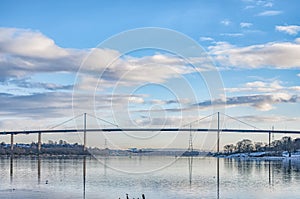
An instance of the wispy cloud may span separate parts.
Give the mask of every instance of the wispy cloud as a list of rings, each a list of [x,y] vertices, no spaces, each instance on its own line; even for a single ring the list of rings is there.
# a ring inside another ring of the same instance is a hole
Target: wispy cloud
[[[223,36],[234,37],[240,37],[245,35],[242,33],[221,33],[223,34],[219,34]]]
[[[284,86],[282,82],[278,80],[273,80],[273,81],[266,82],[268,81],[255,81],[246,83],[243,85],[239,87],[231,88],[226,88],[225,90],[228,92],[234,93],[241,92],[245,92],[250,93],[248,92],[253,92],[258,93],[256,92],[263,93],[296,93],[300,94],[300,86]]]
[[[290,117],[274,115],[247,115],[245,116],[241,116],[240,119],[244,121],[249,121],[255,123],[265,123],[286,122],[291,122],[300,121],[300,118],[296,117]]]
[[[220,22],[220,23],[226,26],[228,26],[232,23],[229,19],[225,19]]]
[[[240,22],[240,27],[243,28],[248,28],[252,26],[254,24],[246,22],[242,22],[241,24]]]
[[[250,106],[255,108],[261,111],[268,111],[274,109],[273,105],[275,104],[284,103],[295,103],[297,102],[299,97],[296,95],[291,95],[284,93],[277,93],[275,94],[247,95],[243,96],[227,97],[226,100],[222,99],[217,100],[213,101],[204,101],[197,104],[196,105],[200,107],[205,107],[214,105],[215,106],[222,105],[226,105],[226,107],[246,106]]]
[[[238,47],[226,42],[219,42],[215,45],[209,47],[209,53],[211,54],[215,61],[217,61],[221,67],[252,68],[266,68],[270,67],[284,69],[296,68],[300,68],[300,61],[299,57],[300,51],[300,44],[295,42],[272,42],[264,44],[257,45],[253,45],[242,47]]]
[[[263,7],[261,8],[267,7],[271,8],[274,5],[272,1],[264,0],[243,0],[243,2],[250,4],[246,6],[245,9],[249,9],[257,7]]]
[[[274,16],[279,15],[283,13],[282,11],[274,10],[267,10],[269,11],[264,11],[257,14],[257,16]]]
[[[200,37],[200,41],[214,41],[214,39],[210,37]]]
[[[262,6],[267,7],[273,7],[273,3],[271,2],[267,2]]]
[[[300,73],[298,73],[297,76],[300,77]]]
[[[245,7],[245,10],[252,9],[256,7],[252,5],[251,5],[249,5]]]
[[[286,33],[291,35],[295,35],[298,34],[299,30],[300,32],[300,26],[296,25],[289,25],[285,26],[277,26],[274,28],[278,31]]]
[[[10,79],[4,83],[1,84],[8,85],[13,85],[20,88],[35,89],[40,89],[53,91],[60,90],[71,90],[73,87],[73,85],[63,85],[55,83],[36,82],[32,81],[31,78],[12,78],[14,79]]]

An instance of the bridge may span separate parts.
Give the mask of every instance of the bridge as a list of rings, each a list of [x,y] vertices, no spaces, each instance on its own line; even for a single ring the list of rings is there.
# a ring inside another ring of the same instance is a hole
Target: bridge
[[[218,154],[220,151],[220,132],[241,133],[260,133],[269,134],[269,147],[271,143],[271,134],[300,134],[300,131],[296,130],[276,130],[260,129],[252,125],[230,116],[223,113],[226,116],[238,121],[253,128],[250,129],[246,129],[224,128],[220,128],[220,112],[218,112],[202,118],[189,123],[179,128],[172,128],[168,127],[164,128],[122,128],[115,124],[106,120],[90,115],[98,120],[102,121],[111,125],[115,127],[111,128],[87,128],[87,113],[82,114],[74,117],[59,124],[49,129],[39,130],[22,130],[4,131],[0,131],[0,135],[11,135],[11,151],[13,151],[14,143],[14,135],[23,134],[38,134],[38,151],[40,154],[41,148],[41,135],[48,133],[73,133],[82,132],[84,133],[83,140],[83,148],[85,152],[87,148],[86,142],[87,138],[87,132],[120,132],[124,131],[139,132],[151,132],[155,131],[166,132],[199,132],[197,133],[206,132],[216,132],[217,150]],[[217,114],[218,121],[217,128],[192,128],[191,124],[198,122],[212,116]],[[79,117],[84,116],[83,124],[83,128],[79,129],[77,128],[71,129],[53,129],[60,126],[66,123]]]

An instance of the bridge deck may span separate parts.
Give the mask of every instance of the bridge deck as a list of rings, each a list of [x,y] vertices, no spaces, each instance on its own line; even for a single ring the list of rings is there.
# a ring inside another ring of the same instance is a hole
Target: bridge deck
[[[66,133],[85,132],[83,131],[90,132],[120,132],[124,131],[139,132],[151,132],[155,131],[168,132],[181,132],[179,131],[186,132],[192,131],[195,132],[203,132],[201,133],[210,132],[216,132],[219,130],[217,129],[212,129],[192,128],[193,129],[187,128],[97,128],[93,129],[62,129],[54,130],[56,129],[36,130],[28,130],[8,131],[4,131],[0,132],[0,135],[21,134],[27,134],[48,133]],[[244,133],[265,133],[286,134],[300,134],[300,131],[290,130],[270,130],[248,129],[220,129],[220,132]]]

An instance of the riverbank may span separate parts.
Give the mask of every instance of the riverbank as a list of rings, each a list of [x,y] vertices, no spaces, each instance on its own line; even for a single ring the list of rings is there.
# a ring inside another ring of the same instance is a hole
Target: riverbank
[[[285,151],[281,153],[270,151],[272,152],[258,152],[242,153],[224,154],[216,155],[216,157],[221,158],[230,158],[234,159],[251,160],[262,160],[273,161],[288,160],[299,161],[300,163],[300,151],[294,152],[289,155],[289,153]]]

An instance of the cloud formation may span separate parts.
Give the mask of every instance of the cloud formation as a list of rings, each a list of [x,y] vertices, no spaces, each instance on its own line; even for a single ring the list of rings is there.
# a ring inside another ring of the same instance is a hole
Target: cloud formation
[[[252,26],[254,24],[246,22],[241,22],[240,25],[241,28],[248,28]]]
[[[216,45],[209,47],[209,53],[211,54],[215,61],[217,61],[221,67],[238,68],[274,68],[283,69],[300,68],[300,59],[298,55],[300,54],[300,43],[296,42],[272,42],[264,44],[256,45],[252,45],[243,47],[239,47],[226,42],[217,42]]]
[[[231,88],[225,88],[226,92],[236,93],[239,92],[248,92],[272,93],[285,93],[283,92],[290,93],[299,93],[300,95],[300,86],[283,86],[281,81],[276,80],[274,81],[269,82],[259,81],[249,82],[239,87]]]
[[[229,21],[231,20],[225,19],[220,22],[220,23],[226,26],[228,26],[233,22]]]
[[[20,80],[37,73],[54,72],[67,72],[76,73],[83,60],[85,60],[81,72],[92,75],[98,78],[102,74],[103,81],[107,82],[112,81],[118,81],[122,84],[131,84],[143,82],[153,82],[160,83],[170,78],[181,76],[183,74],[194,72],[183,59],[175,56],[159,54],[140,57],[123,56],[118,52],[112,49],[72,49],[62,48],[56,45],[54,41],[39,32],[26,29],[4,28],[0,28],[0,66],[1,70],[0,75],[0,81],[7,81],[12,78]],[[47,84],[49,85],[38,85],[50,89],[58,86]],[[26,85],[23,80],[19,85],[29,86],[28,80]],[[112,63],[110,63],[112,59],[116,60]]]
[[[274,16],[282,14],[282,11],[274,10],[267,10],[269,11],[264,11],[257,14],[257,16]]]
[[[295,103],[299,101],[299,97],[296,95],[290,95],[286,93],[278,93],[274,94],[270,94],[250,95],[240,96],[228,97],[224,100],[225,99],[220,99],[213,101],[204,101],[197,104],[196,105],[202,108],[206,108],[206,107],[214,105],[215,106],[221,105],[225,105],[226,103],[226,107],[246,106],[250,106],[255,108],[261,111],[268,111],[274,109],[273,105],[275,104],[284,103]]]
[[[0,96],[1,115],[12,117],[17,114],[21,117],[28,118],[51,118],[62,117],[67,114],[72,115],[72,95],[70,91],[73,85],[63,85],[53,82],[36,82],[30,78],[31,74],[50,72],[69,72],[75,74],[83,59],[89,56],[85,63],[85,67],[82,71],[86,76],[80,80],[79,85],[90,91],[94,91],[98,83],[102,89],[111,88],[116,85],[125,86],[140,85],[147,82],[162,83],[172,78],[178,78],[196,71],[187,64],[185,60],[168,54],[156,54],[142,57],[124,56],[112,49],[75,49],[61,48],[51,39],[39,32],[25,29],[0,28],[0,80],[3,85],[13,85],[21,89],[26,88],[42,89],[44,92],[18,95],[4,91]],[[273,109],[275,104],[286,103],[294,103],[299,101],[298,93],[300,86],[284,87],[280,81],[268,82],[257,81],[250,82],[239,88],[227,88],[227,92],[263,92],[258,94],[233,96],[213,101],[205,100],[196,104],[188,100],[146,100],[147,96],[139,95],[130,95],[122,94],[111,96],[101,93],[101,89],[97,89],[96,103],[92,102],[90,96],[79,95],[77,100],[73,102],[81,110],[94,105],[97,109],[104,112],[110,110],[112,102],[116,108],[124,109],[124,104],[151,105],[166,105],[161,111],[171,112],[188,111],[210,108],[214,105],[226,105],[230,107],[245,106],[250,106],[262,111],[267,111]],[[295,42],[272,42],[264,44],[239,47],[226,42],[216,42],[214,46],[209,47],[209,53],[218,63],[221,68],[259,68],[270,67],[283,69],[300,68],[300,44],[297,39]],[[204,63],[201,57],[196,57],[189,60]],[[136,112],[150,111],[141,107],[137,107]],[[201,41],[214,41],[209,37],[201,37]],[[250,23],[241,23],[241,27],[251,27]],[[112,63],[108,62],[115,57],[119,57]],[[103,72],[99,82],[99,74]],[[171,118],[168,123],[175,122]],[[229,25],[231,21],[223,23]],[[157,119],[154,123],[160,123]]]
[[[287,26],[277,26],[274,28],[278,31],[286,33],[292,35],[297,35],[300,30],[300,26],[296,25],[291,25]]]
[[[8,78],[13,77],[19,78],[28,75],[41,72],[47,72],[76,71],[82,59],[86,54],[82,51],[71,49],[65,49],[57,46],[53,40],[39,32],[26,29],[4,28],[0,28],[0,66],[1,70],[0,75],[0,81],[4,81]]]

